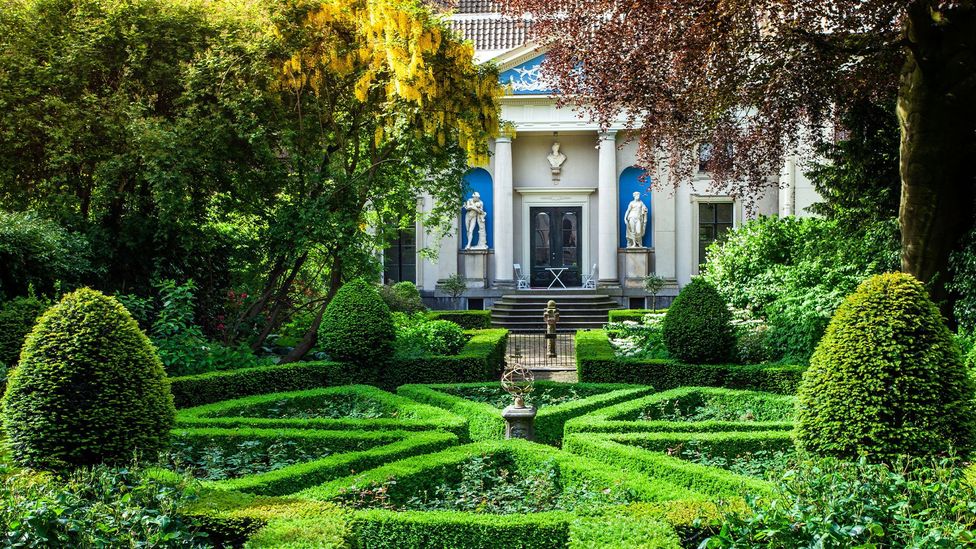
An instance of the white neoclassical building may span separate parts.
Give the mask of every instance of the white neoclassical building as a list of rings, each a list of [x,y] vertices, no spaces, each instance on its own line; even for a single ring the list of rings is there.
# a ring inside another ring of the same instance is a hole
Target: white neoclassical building
[[[806,207],[820,199],[796,159],[788,161],[779,175],[780,186],[769,189],[750,212],[740,200],[710,193],[707,171],[675,187],[666,168],[646,175],[636,165],[636,142],[628,142],[623,126],[601,131],[595,122],[579,118],[572,108],[560,108],[538,74],[545,53],[527,42],[520,21],[505,18],[492,9],[492,0],[462,0],[451,18],[452,25],[474,43],[478,61],[498,64],[502,82],[509,85],[512,93],[502,99],[502,118],[515,124],[516,138],[499,137],[490,145],[492,154],[489,166],[474,168],[466,175],[465,207],[459,210],[458,227],[452,236],[436,240],[418,223],[414,231],[406,231],[384,254],[386,281],[413,280],[428,299],[443,295],[438,289],[439,282],[459,272],[469,281],[465,302],[469,308],[489,308],[497,297],[521,288],[597,287],[625,307],[644,307],[643,277],[653,272],[671,282],[661,295],[673,295],[698,272],[706,246],[753,215],[806,215]],[[425,247],[437,247],[437,260],[424,259],[417,251]],[[644,231],[634,233],[644,212]],[[421,208],[432,208],[429,197],[421,200]],[[628,242],[628,208],[635,214],[630,217],[631,237]]]

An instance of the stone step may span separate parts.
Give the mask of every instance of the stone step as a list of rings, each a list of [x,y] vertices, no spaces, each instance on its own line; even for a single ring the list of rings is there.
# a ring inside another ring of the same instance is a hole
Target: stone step
[[[574,289],[567,291],[528,291],[505,295],[495,303],[492,309],[492,326],[501,327],[520,332],[545,330],[545,326],[542,316],[549,300],[554,300],[560,313],[560,320],[557,328],[560,332],[602,328],[608,321],[608,312],[619,307],[618,303],[605,294],[593,290],[585,291]]]

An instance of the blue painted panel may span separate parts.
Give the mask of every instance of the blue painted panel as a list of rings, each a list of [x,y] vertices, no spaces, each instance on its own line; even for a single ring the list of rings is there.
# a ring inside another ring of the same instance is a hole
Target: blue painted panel
[[[652,221],[653,211],[649,177],[642,182],[640,178],[646,174],[645,170],[633,167],[629,167],[623,171],[619,179],[618,218],[619,236],[619,246],[622,248],[627,246],[626,231],[626,225],[624,221],[624,216],[629,204],[633,199],[633,192],[640,192],[640,198],[648,209],[648,216],[646,228],[643,240],[643,245],[650,248],[653,244],[652,235]]]
[[[489,248],[493,248],[493,185],[491,176],[485,169],[477,168],[468,172],[464,178],[464,192],[463,196],[465,202],[472,197],[474,192],[478,192],[483,203],[487,217],[486,222],[486,241]],[[461,249],[465,248],[468,244],[464,218],[465,213],[462,207],[461,213],[460,234],[459,240]],[[479,240],[479,229],[476,226],[473,237],[474,243]]]
[[[541,65],[546,55],[541,55],[505,71],[500,74],[500,83],[503,85],[510,85],[512,88],[512,93],[516,95],[551,95],[558,92],[548,89],[546,85],[540,81]]]

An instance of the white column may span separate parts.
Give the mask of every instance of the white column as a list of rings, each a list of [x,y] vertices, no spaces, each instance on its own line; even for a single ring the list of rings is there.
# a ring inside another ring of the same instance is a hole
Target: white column
[[[619,286],[617,267],[617,254],[619,237],[618,226],[618,194],[616,159],[616,132],[611,131],[599,133],[599,168],[598,191],[599,212],[598,217],[598,275],[599,283],[603,286]]]
[[[494,265],[495,282],[497,286],[513,286],[514,240],[512,142],[511,137],[497,137],[495,143],[493,197],[494,223],[493,227]]]
[[[796,214],[795,203],[797,160],[796,155],[790,155],[787,159],[780,178],[779,186],[781,190],[778,197],[780,216],[791,216]]]

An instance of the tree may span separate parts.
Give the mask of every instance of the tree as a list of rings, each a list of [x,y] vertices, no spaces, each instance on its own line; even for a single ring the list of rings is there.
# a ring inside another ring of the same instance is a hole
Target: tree
[[[375,279],[375,250],[384,246],[397,230],[416,219],[418,195],[430,194],[437,206],[424,221],[426,226],[446,226],[455,217],[467,164],[486,161],[488,139],[500,130],[498,99],[502,93],[495,67],[474,64],[472,46],[457,39],[442,21],[416,0],[334,0],[327,2],[301,0],[272,6],[267,15],[272,31],[256,40],[219,45],[196,64],[198,86],[190,83],[202,119],[224,120],[228,138],[254,151],[250,156],[276,190],[264,211],[257,212],[266,225],[267,258],[261,291],[241,316],[240,326],[263,318],[263,327],[252,345],[259,346],[279,322],[292,301],[292,290],[303,273],[314,272],[327,291],[314,299],[314,317],[304,339],[284,361],[299,359],[313,347],[327,305],[344,281],[363,275]]]
[[[857,100],[896,96],[901,132],[900,149],[902,268],[930,285],[935,300],[946,300],[945,279],[949,253],[973,224],[976,183],[976,103],[976,4],[971,0],[636,0],[631,2],[562,0],[507,0],[511,14],[531,13],[533,33],[549,48],[545,64],[564,98],[582,98],[581,107],[605,126],[623,113],[634,126],[639,122],[640,159],[647,168],[667,161],[680,179],[689,177],[697,164],[696,148],[709,143],[714,151],[708,164],[718,186],[740,197],[769,184],[769,175],[777,173],[785,155],[807,136],[823,135],[837,108]],[[662,161],[656,156],[661,147],[667,152]]]

